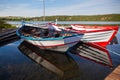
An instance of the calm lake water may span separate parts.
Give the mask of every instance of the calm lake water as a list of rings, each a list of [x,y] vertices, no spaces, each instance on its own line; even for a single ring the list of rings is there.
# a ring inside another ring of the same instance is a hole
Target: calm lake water
[[[56,23],[61,24],[112,24],[119,25],[120,23],[119,21],[59,21]],[[42,22],[38,21],[32,22],[34,21],[26,21],[29,23],[39,24],[43,23],[54,22],[52,21],[48,21]],[[9,24],[12,24],[16,25],[21,24],[21,21],[8,21]]]
[[[0,47],[0,80],[64,80],[59,77],[59,76],[43,67],[32,60],[21,52],[18,48],[19,45],[21,44],[22,40],[19,40],[19,41],[6,45],[2,47]],[[110,52],[110,53],[113,63],[114,66],[113,69],[111,69],[107,67],[82,58],[76,55],[69,53],[68,54],[72,56],[72,57],[75,61],[73,62],[77,63],[77,68],[70,68],[72,67],[68,65],[66,71],[68,74],[69,78],[68,80],[104,80],[104,78],[110,74],[118,65],[120,65],[120,33],[120,29],[117,35],[117,36],[117,37],[119,44],[113,45],[108,45],[107,48],[108,49],[113,51],[117,53],[118,55],[115,54]],[[42,51],[45,53],[43,54],[53,53],[58,54],[55,52],[48,52]],[[66,65],[68,64],[64,64],[61,66]],[[73,73],[73,74],[74,75],[70,74],[69,73]],[[63,60],[61,59],[62,60],[59,59],[60,60],[59,62]],[[75,72],[77,73],[75,75],[74,72]],[[64,59],[63,62],[64,63],[65,63]],[[57,60],[55,59],[54,59],[55,61]],[[60,67],[59,65],[58,67]],[[73,69],[74,71],[72,71]],[[66,80],[68,79],[64,79]]]

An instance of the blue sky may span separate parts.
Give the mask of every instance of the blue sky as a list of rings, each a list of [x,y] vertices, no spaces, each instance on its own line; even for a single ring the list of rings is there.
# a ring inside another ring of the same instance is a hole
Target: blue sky
[[[120,14],[120,0],[44,0],[45,2],[45,14],[46,16],[59,15],[90,15],[107,14]],[[21,16],[28,17],[43,16],[43,0],[0,0],[0,16]]]

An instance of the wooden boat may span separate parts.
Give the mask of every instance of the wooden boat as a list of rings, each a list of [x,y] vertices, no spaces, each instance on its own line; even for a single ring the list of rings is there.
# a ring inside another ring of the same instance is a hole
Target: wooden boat
[[[48,28],[45,28],[41,26],[42,27],[38,27],[27,25],[22,25],[22,27],[21,28],[17,30],[17,35],[26,40],[30,43],[35,44],[33,45],[38,46],[42,49],[47,49],[56,51],[60,51],[64,52],[67,51],[68,48],[73,46],[79,42],[83,35],[83,34],[80,33],[80,34],[77,33],[72,31],[71,33],[71,31],[61,30],[60,31],[54,28],[52,30],[52,25],[48,24],[48,26],[47,24]]]
[[[105,47],[109,44],[111,44],[109,43],[113,40],[111,39],[114,39],[116,34],[118,31],[118,26],[87,26],[78,24],[75,24],[71,25],[71,27],[65,28],[64,29],[68,31],[73,31],[79,34],[81,33],[84,34],[80,41],[88,42],[97,44],[97,45]],[[52,25],[55,26],[57,25]]]
[[[116,28],[116,26],[106,26],[108,25],[100,26],[91,26],[93,25],[90,26],[77,24],[73,24],[71,25],[72,29],[85,32],[91,32],[103,30],[107,30]]]

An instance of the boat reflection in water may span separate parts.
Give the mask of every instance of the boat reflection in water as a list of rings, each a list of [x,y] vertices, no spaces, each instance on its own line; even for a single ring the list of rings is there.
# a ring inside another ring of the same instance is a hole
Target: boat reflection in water
[[[26,41],[24,41],[18,46],[20,47],[18,47],[21,52],[37,63],[41,65],[48,70],[56,74],[61,78],[67,80],[65,79],[70,79],[78,76],[79,74],[79,68],[77,64],[72,58],[72,57],[65,53],[57,52],[56,51],[42,50],[36,46],[35,46],[31,44]]]

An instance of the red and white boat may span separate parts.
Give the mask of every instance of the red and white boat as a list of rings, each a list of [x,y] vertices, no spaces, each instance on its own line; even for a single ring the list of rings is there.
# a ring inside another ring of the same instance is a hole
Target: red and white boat
[[[111,29],[115,26],[105,26],[107,25],[103,26],[93,26],[83,25],[77,24],[73,24],[71,25],[72,29],[85,32],[91,32],[95,31],[106,30]]]
[[[91,42],[99,45],[105,47],[110,43],[115,36],[118,31],[118,26],[90,26],[75,24],[73,24],[72,26],[71,24],[72,30],[74,30],[78,33],[84,33],[84,35],[81,40],[82,41]]]

